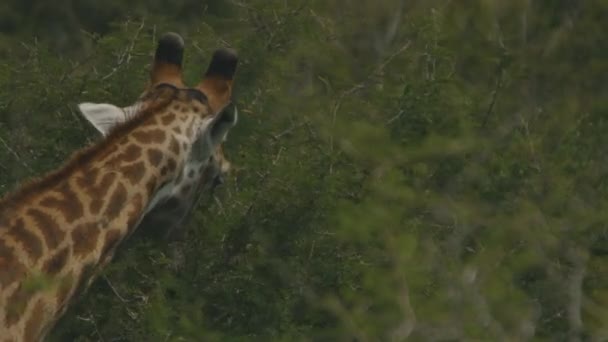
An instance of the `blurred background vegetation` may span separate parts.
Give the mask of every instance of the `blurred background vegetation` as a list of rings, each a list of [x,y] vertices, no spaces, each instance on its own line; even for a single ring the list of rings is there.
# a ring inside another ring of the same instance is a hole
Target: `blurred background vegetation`
[[[71,152],[100,138],[78,114],[75,105],[85,100],[130,105],[143,89],[156,40],[165,31],[177,31],[186,38],[186,80],[197,82],[215,47],[235,47],[241,56],[235,96],[241,115],[225,147],[234,169],[226,184],[198,207],[182,238],[169,245],[140,233],[123,248],[112,265],[59,324],[50,341],[132,341],[333,340],[337,341],[464,340],[608,340],[608,140],[604,133],[608,128],[608,41],[605,37],[608,2],[601,0],[573,1],[487,0],[385,0],[365,1],[343,0],[185,0],[81,1],[4,0],[0,6],[0,192],[10,191],[23,180],[57,167]],[[176,263],[175,245],[184,259]]]

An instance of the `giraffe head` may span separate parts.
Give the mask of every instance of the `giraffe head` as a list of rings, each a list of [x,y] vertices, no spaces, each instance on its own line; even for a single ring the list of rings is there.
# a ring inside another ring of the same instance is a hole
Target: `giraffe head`
[[[178,171],[175,179],[159,190],[147,208],[146,213],[162,206],[162,216],[177,216],[172,221],[180,221],[192,205],[196,193],[201,192],[221,182],[222,175],[229,171],[230,165],[223,153],[222,145],[230,128],[236,124],[238,113],[231,101],[233,80],[237,64],[237,54],[231,49],[217,49],[202,79],[195,87],[186,87],[182,79],[182,64],[184,45],[183,39],[175,33],[168,33],[160,39],[155,54],[149,81],[139,99],[132,105],[120,108],[110,103],[80,103],[79,108],[84,117],[104,136],[135,118],[140,114],[153,106],[169,92],[173,98],[165,108],[169,108],[182,120],[189,120],[189,126],[184,133],[186,137],[182,143],[188,152],[188,158]],[[166,118],[167,126],[172,125],[170,113]]]

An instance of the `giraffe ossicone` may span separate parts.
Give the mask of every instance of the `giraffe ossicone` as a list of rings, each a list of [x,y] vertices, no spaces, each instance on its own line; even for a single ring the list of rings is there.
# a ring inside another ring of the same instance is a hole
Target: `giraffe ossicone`
[[[233,80],[237,65],[237,54],[231,49],[220,49],[215,52],[201,82],[193,87],[186,87],[182,79],[183,40],[178,34],[170,33],[160,38],[154,57],[149,82],[140,98],[130,106],[121,108],[111,104],[83,103],[79,105],[82,114],[103,136],[100,141],[75,153],[70,160],[57,170],[24,185],[0,200],[0,339],[11,341],[37,341],[42,339],[66,310],[77,294],[85,291],[98,273],[111,260],[118,245],[136,229],[142,229],[153,224],[165,224],[169,228],[180,225],[191,210],[199,194],[212,188],[218,177],[229,168],[221,147],[227,133],[236,123],[238,114],[231,102]],[[40,275],[48,280],[48,286],[33,289],[27,283]]]

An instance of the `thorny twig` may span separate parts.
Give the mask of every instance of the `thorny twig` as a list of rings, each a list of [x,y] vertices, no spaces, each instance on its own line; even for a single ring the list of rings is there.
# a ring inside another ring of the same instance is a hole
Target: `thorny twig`
[[[569,330],[571,341],[580,340],[580,335],[583,330],[582,311],[584,295],[583,290],[583,282],[585,277],[586,271],[587,256],[583,253],[574,251],[571,251],[570,259],[572,259],[574,269],[573,269],[568,278],[567,285],[569,289],[568,293],[570,297],[569,304],[567,308],[567,313],[569,325]]]
[[[69,77],[70,76],[81,67],[90,61],[95,57],[95,53],[91,53],[82,60],[75,63],[69,71],[65,72],[62,76],[59,81],[60,84],[64,83]]]
[[[10,147],[2,137],[0,137],[0,143],[2,143],[7,150],[25,167],[31,172],[32,172],[32,170],[28,164]]]
[[[107,79],[114,75],[123,64],[128,64],[132,58],[131,53],[133,50],[136,42],[145,24],[143,19],[134,36],[132,37],[130,45],[120,54],[119,53],[117,64],[112,70],[111,72],[101,78],[102,82]]]
[[[275,11],[273,11],[274,17],[275,26],[271,27],[262,21],[257,9],[252,6],[240,1],[232,0],[230,2],[235,5],[245,9],[250,13],[250,18],[254,23],[254,27],[258,27],[258,30],[263,30],[268,35],[268,39],[266,43],[266,49],[270,49],[277,35],[289,20],[288,19],[297,15],[303,10],[307,3],[305,0],[301,2],[300,6],[294,6],[295,8],[286,13],[283,18],[279,18]]]
[[[290,133],[296,129],[306,125],[309,122],[305,121],[299,124],[295,125],[294,125],[279,133],[272,136],[274,140],[278,140],[285,135]]]
[[[220,210],[220,213],[225,217],[227,216],[223,206],[221,203],[221,202],[218,197],[214,195],[213,197],[214,201]]]
[[[400,118],[405,112],[404,110],[400,110],[396,115],[386,121],[386,124],[389,125]]]
[[[277,153],[277,154],[273,160],[272,165],[276,165],[281,155],[281,152],[285,149],[282,147],[280,147],[278,152]]]
[[[414,311],[410,302],[409,290],[405,281],[404,282],[403,288],[398,299],[400,305],[404,311],[403,319],[401,323],[397,326],[390,332],[391,340],[394,341],[403,341],[407,339],[411,334],[414,330],[416,326],[416,317]]]
[[[374,76],[380,74],[389,63],[395,58],[409,48],[411,42],[407,41],[402,47],[385,59],[385,61],[379,65],[368,75],[367,75],[363,81],[346,90],[341,93],[336,102],[332,111],[332,125],[335,124],[337,113],[339,109],[344,98],[355,93],[355,92],[368,86],[368,84]],[[331,146],[333,147],[333,141]]]
[[[492,92],[492,98],[485,115],[482,121],[481,126],[482,128],[486,126],[487,122],[495,107],[496,102],[497,100],[497,96],[502,86],[502,81],[503,75],[502,68],[499,68],[498,72],[498,76],[496,81],[495,86]]]
[[[118,299],[124,303],[130,302],[129,301],[123,298],[114,287],[108,278],[104,275],[102,275],[102,277],[106,282],[110,288],[117,297]]]
[[[76,316],[77,319],[87,322],[91,323],[93,326],[94,330],[98,337],[101,342],[105,341],[99,330],[93,315],[89,310],[88,315],[89,317],[80,316]]]
[[[338,111],[344,99],[345,98],[357,92],[358,90],[366,88],[371,80],[377,75],[382,73],[387,65],[395,58],[401,54],[408,49],[411,44],[411,41],[407,41],[404,45],[388,57],[380,64],[368,75],[364,79],[364,80],[356,84],[350,88],[342,92],[334,104],[332,111],[332,123],[331,121],[332,132],[335,125]],[[333,133],[330,137],[330,154],[334,149],[334,138]],[[332,173],[333,167],[333,162],[330,165],[330,174]]]
[[[332,311],[335,315],[339,317],[346,326],[351,331],[354,336],[353,340],[360,341],[370,341],[370,339],[367,335],[354,320],[353,314],[351,314],[351,310],[347,309],[337,298],[333,298],[328,305],[328,309]]]
[[[529,122],[525,120],[521,114],[520,112],[519,116],[521,124],[524,129],[525,136],[530,150],[530,153],[535,162],[533,166],[538,172],[542,171],[542,169],[539,161],[537,157],[535,146],[533,141],[532,140],[529,127]]]

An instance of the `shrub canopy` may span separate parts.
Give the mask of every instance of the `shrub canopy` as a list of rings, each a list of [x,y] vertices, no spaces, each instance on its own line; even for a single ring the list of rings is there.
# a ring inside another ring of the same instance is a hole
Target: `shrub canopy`
[[[243,0],[239,1],[78,1],[7,0],[0,7],[0,192],[10,191],[22,181],[57,167],[75,150],[101,138],[77,113],[76,103],[90,101],[129,105],[143,89],[156,40],[164,31],[178,31],[186,40],[185,79],[195,83],[217,46],[236,47],[241,57],[234,95],[241,115],[224,148],[234,168],[225,185],[198,207],[179,241],[168,244],[143,231],[127,242],[107,271],[64,317],[50,337],[50,341],[264,340],[523,340],[608,339],[608,153],[608,94],[605,79],[608,74],[607,2],[466,0],[462,1]]]

